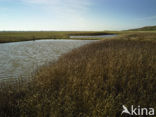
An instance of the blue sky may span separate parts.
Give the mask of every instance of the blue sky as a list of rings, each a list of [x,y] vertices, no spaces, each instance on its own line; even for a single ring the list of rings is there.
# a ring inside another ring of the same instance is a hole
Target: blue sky
[[[150,25],[156,25],[156,0],[0,0],[0,30],[121,30],[140,27]]]

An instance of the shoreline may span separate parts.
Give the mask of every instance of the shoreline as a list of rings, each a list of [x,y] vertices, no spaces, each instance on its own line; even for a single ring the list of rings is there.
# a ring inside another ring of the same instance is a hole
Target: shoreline
[[[29,32],[31,31],[23,32],[15,31],[17,32],[0,32],[0,43],[18,42],[23,41],[31,41],[45,39],[70,39],[70,36],[74,36],[72,35],[78,36],[85,35],[83,36],[102,35],[108,35],[117,34],[120,32],[110,31],[111,32],[106,31],[102,32],[98,31],[97,32],[87,31],[89,32],[81,31],[74,32],[70,31],[57,31],[59,32],[51,31],[52,32],[48,31],[35,31]],[[91,38],[94,39],[98,40],[95,38]],[[73,39],[76,40],[76,39],[77,38]],[[91,39],[87,39],[90,40],[91,40]]]

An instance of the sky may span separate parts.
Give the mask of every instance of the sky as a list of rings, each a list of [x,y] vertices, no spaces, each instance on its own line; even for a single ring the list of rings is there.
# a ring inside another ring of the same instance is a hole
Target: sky
[[[156,0],[0,0],[0,31],[13,30],[23,31],[32,30],[41,31],[45,30],[60,31],[69,31],[67,30],[75,31],[79,30],[80,31],[99,30],[103,31],[104,30],[122,30],[141,27],[146,26],[156,25]]]

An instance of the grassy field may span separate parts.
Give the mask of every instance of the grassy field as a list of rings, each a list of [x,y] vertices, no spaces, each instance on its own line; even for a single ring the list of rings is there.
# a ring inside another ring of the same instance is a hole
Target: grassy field
[[[31,80],[26,83],[25,81],[19,80],[13,83],[5,82],[0,83],[0,116],[3,117],[107,117],[105,116],[113,117],[117,117],[121,116],[122,106],[123,104],[130,108],[130,105],[145,107],[152,107],[156,109],[156,65],[156,33],[152,32],[126,32],[125,34],[109,39],[104,40],[75,49],[71,52],[61,56],[57,62],[43,67],[39,68],[31,79]]]
[[[121,32],[117,31],[105,31],[101,32],[89,31],[79,31],[73,32],[75,31],[71,32],[73,31],[38,31],[34,32],[36,31],[28,32],[22,32],[16,31],[18,32],[14,31],[16,32],[0,32],[0,43],[12,42],[25,41],[37,40],[44,39],[69,39],[71,35],[96,35],[111,34],[117,34]]]

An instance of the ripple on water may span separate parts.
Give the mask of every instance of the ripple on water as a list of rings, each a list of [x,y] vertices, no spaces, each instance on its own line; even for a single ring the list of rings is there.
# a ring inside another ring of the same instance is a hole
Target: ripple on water
[[[43,65],[49,62],[57,60],[59,56],[73,49],[78,47],[95,41],[96,40],[40,40],[38,41],[19,42],[11,43],[0,44],[0,80],[5,79],[11,78],[26,77],[30,76],[33,71],[39,66]]]

